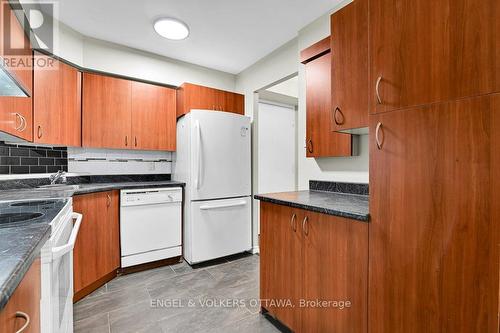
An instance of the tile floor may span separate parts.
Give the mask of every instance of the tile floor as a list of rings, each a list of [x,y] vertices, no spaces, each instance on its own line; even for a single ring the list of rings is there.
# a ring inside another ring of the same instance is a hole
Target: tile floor
[[[111,281],[87,297],[76,303],[74,307],[74,323],[75,333],[90,332],[94,333],[159,332],[236,332],[241,333],[252,332],[278,332],[280,331],[259,313],[259,307],[256,303],[259,293],[259,258],[256,254],[225,260],[195,268],[183,263],[119,277]]]

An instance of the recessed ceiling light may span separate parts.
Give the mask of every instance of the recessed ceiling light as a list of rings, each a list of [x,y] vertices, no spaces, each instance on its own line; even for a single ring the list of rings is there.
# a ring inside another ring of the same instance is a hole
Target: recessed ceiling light
[[[154,24],[154,28],[157,33],[161,36],[168,39],[173,40],[182,40],[188,37],[190,32],[188,27],[186,24],[179,20],[171,18],[164,18],[157,20]]]

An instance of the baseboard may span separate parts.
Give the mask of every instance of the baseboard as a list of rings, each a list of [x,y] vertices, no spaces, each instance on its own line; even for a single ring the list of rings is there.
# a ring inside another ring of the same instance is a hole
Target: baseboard
[[[260,249],[259,246],[253,246],[250,252],[253,254],[257,254],[260,253]]]
[[[73,302],[74,303],[75,303],[99,288],[116,277],[118,272],[118,270],[114,270],[91,284],[78,291],[74,293]]]

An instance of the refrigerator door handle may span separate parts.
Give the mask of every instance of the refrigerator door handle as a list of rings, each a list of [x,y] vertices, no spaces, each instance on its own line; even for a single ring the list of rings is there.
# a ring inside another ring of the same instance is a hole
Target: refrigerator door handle
[[[197,190],[200,189],[201,183],[201,130],[199,120],[196,120],[195,126],[196,130],[196,138],[197,142],[196,146],[197,152],[196,156],[197,156],[196,166],[196,170],[195,187]]]
[[[246,204],[246,202],[244,201],[240,201],[240,202],[228,204],[222,205],[206,205],[200,206],[200,210],[206,210],[224,208],[241,206],[245,206]]]

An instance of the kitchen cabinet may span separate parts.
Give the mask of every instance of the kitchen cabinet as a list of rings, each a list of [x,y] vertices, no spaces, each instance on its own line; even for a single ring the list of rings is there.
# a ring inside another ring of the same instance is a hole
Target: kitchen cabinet
[[[174,110],[176,110],[176,90],[139,82],[132,82],[132,105],[131,109],[132,115],[132,133],[135,149],[154,150],[162,150],[175,151],[176,147],[176,115]]]
[[[132,147],[131,128],[131,103],[132,81],[112,77],[98,74],[84,73],[83,78],[82,132],[82,144],[84,147],[101,148],[116,148],[127,149]]]
[[[180,117],[185,114],[190,112],[191,109],[199,109],[231,112],[243,115],[244,113],[244,97],[243,95],[188,83],[183,83],[177,91],[177,117]]]
[[[498,332],[499,286],[499,237],[500,205],[497,192],[500,184],[500,160],[498,152],[500,145],[500,94],[459,100],[370,116],[370,213],[371,217],[369,243],[369,328],[371,333],[403,332]]]
[[[26,314],[29,319],[27,327],[21,332],[26,333],[40,333],[40,310],[41,288],[41,272],[40,259],[35,259],[31,266],[14,292],[5,306],[0,312],[0,332],[11,333],[18,332],[27,323],[27,319],[22,316]]]
[[[83,73],[83,115],[82,126],[83,138],[82,142],[84,147],[103,148],[139,149],[148,150],[175,150],[176,131],[175,116],[175,90],[158,86],[99,74]]]
[[[306,80],[306,157],[320,157],[353,156],[353,142],[351,134],[335,133],[332,125],[333,119],[333,111],[331,107],[331,63],[330,38],[328,37],[304,50],[301,53],[301,62],[305,64]]]
[[[334,13],[331,17],[331,36],[330,40],[332,53],[331,59],[332,83],[331,90],[333,114],[332,129],[336,131],[344,131],[349,130],[354,133],[368,127],[369,104],[368,99],[368,0],[356,0]]]
[[[302,256],[301,233],[293,230],[291,225],[298,229],[298,209],[262,202],[260,212],[260,298],[264,300],[262,306],[272,315],[288,326],[292,331],[300,331],[301,319],[301,311],[282,302],[289,300],[296,304],[301,295],[301,282]]]
[[[367,332],[368,225],[369,224],[338,217],[287,207],[261,201],[260,215],[261,231],[260,238],[261,296],[263,308],[294,332]],[[325,307],[317,307],[317,300],[331,302]]]
[[[369,14],[370,68],[370,112],[377,113],[491,93],[500,91],[500,67],[497,60],[500,53],[500,44],[498,40],[500,9],[500,1],[445,0],[441,1],[427,0],[381,0],[370,2]]]
[[[81,73],[75,68],[53,58],[35,51],[34,78],[34,104],[33,108],[34,122],[34,142],[44,144],[52,144],[68,146],[81,146],[81,129],[82,125],[81,118]]]
[[[32,52],[30,42],[14,13],[7,4],[1,6],[1,13],[0,50],[0,54],[6,64],[6,69],[23,88],[28,93],[29,97],[20,97],[0,96],[0,131],[4,132],[27,141],[33,141],[33,101],[32,97],[33,79],[33,71],[31,70]],[[4,26],[6,17],[10,22],[10,45],[16,48],[17,55],[4,52],[8,45],[6,40],[4,40]]]
[[[74,300],[75,302],[97,289],[116,276],[120,263],[119,220],[119,191],[109,191],[89,194],[78,195],[73,198],[74,211],[82,214],[83,218],[74,250]]]

